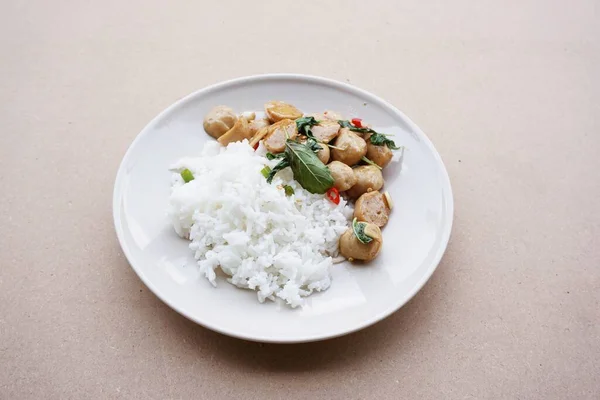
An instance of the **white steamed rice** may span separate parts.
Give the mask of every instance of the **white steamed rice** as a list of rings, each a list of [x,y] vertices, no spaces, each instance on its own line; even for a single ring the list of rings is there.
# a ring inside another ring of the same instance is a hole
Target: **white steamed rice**
[[[224,149],[216,142],[210,141],[204,147],[200,156],[181,159],[173,165],[172,188],[168,212],[176,231],[181,237],[188,238],[201,273],[216,287],[215,269],[219,268],[229,276],[228,281],[237,287],[256,290],[260,302],[278,297],[294,307],[302,304],[303,298],[315,291],[326,290],[330,285],[330,269],[333,257],[338,256],[338,238],[346,230],[353,211],[343,198],[337,207],[323,195],[309,193],[293,180],[290,168],[283,169],[269,185],[260,171],[266,165],[273,167],[278,161],[265,159],[262,145],[256,152],[245,142],[232,143]],[[185,185],[179,173],[187,167],[196,178]],[[284,184],[292,187],[296,193],[287,197],[282,188]]]

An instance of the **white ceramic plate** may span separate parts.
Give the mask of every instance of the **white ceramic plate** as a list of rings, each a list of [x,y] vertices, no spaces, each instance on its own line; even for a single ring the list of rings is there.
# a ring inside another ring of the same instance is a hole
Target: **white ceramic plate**
[[[349,85],[318,77],[276,74],[235,79],[206,88],[187,96],[164,111],[147,125],[130,146],[120,166],[115,183],[113,205],[114,220],[118,237],[127,259],[140,278],[161,300],[186,317],[210,329],[239,338],[268,342],[306,342],[339,336],[364,328],[386,317],[402,306],[425,284],[436,268],[445,250],[450,236],[453,214],[453,199],[447,172],[435,148],[421,130],[396,108],[374,95]],[[347,118],[360,117],[372,124],[376,130],[394,134],[395,143],[406,146],[402,170],[397,164],[384,170],[385,188],[393,197],[395,205],[388,224],[383,231],[384,245],[381,253],[375,261],[365,265],[335,264],[332,271],[332,285],[327,291],[309,296],[304,307],[295,309],[274,302],[258,303],[255,292],[236,288],[221,279],[215,289],[199,275],[187,242],[177,236],[166,217],[166,211],[170,189],[170,165],[183,156],[196,155],[205,141],[212,140],[203,130],[202,121],[207,111],[215,105],[226,104],[238,111],[261,110],[264,103],[275,98],[292,103],[305,112],[317,112],[329,109],[337,111]]]

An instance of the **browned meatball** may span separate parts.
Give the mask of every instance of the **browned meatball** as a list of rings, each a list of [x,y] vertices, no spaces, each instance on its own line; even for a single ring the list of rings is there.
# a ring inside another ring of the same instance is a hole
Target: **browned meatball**
[[[357,198],[369,191],[375,191],[381,189],[384,183],[382,172],[377,166],[369,165],[355,167],[353,171],[356,178],[356,182],[354,186],[346,192],[351,198]]]
[[[268,132],[264,139],[263,143],[269,152],[274,153],[279,153],[285,151],[285,143],[287,139],[294,139],[297,135],[297,133],[295,121],[289,119],[285,119],[271,125],[267,128]]]
[[[334,146],[331,151],[333,160],[340,161],[350,166],[357,164],[366,154],[367,150],[367,145],[364,139],[363,139],[347,128],[342,128],[334,143]]]
[[[231,129],[238,119],[232,108],[222,105],[215,107],[208,112],[205,117],[203,123],[204,130],[211,136],[217,139]]]
[[[333,161],[327,165],[334,180],[334,187],[340,191],[345,191],[351,188],[356,182],[356,177],[352,168],[345,164],[341,162],[337,161]]]
[[[265,112],[268,119],[272,122],[277,122],[286,119],[290,119],[294,120],[298,118],[302,117],[303,113],[294,106],[290,104],[280,101],[271,101],[265,104]]]
[[[387,166],[391,160],[393,156],[392,151],[386,146],[374,145],[369,141],[367,139],[367,152],[366,156],[371,160],[378,165],[383,168]]]
[[[317,157],[324,163],[322,164],[326,164],[329,162],[330,156],[330,150],[327,144],[322,143],[318,143],[321,148],[322,149],[317,152]]]
[[[362,194],[357,200],[355,204],[354,215],[358,220],[367,222],[376,225],[380,228],[384,227],[387,224],[391,210],[388,206],[383,194],[378,191],[373,191]]]
[[[367,244],[360,242],[354,233],[352,226],[341,235],[339,242],[339,246],[340,254],[350,260],[357,260],[370,261],[377,257],[382,247],[383,242],[380,228],[373,224],[367,223],[364,232],[368,236],[372,238],[371,242]]]
[[[336,137],[337,137],[340,130],[340,126],[337,121],[325,120],[321,120],[318,125],[311,127],[311,130],[314,136],[319,142],[328,143]]]

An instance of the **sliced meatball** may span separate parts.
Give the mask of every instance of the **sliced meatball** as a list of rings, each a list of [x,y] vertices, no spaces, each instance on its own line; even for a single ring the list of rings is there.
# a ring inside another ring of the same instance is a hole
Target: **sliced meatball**
[[[287,139],[294,139],[297,135],[297,133],[295,121],[289,119],[285,119],[271,125],[266,129],[268,130],[263,143],[269,152],[274,153],[279,153],[285,151],[285,143]]]
[[[217,139],[217,140],[221,145],[226,146],[230,143],[244,140],[245,139],[251,139],[252,136],[249,129],[247,120],[243,118],[239,118],[233,127],[228,131]]]
[[[354,168],[353,171],[356,178],[356,182],[354,186],[346,192],[352,198],[356,199],[369,191],[376,191],[382,188],[384,183],[382,172],[378,167],[371,165],[367,165]]]
[[[314,136],[319,142],[326,143],[330,142],[337,137],[340,130],[340,126],[337,121],[325,120],[321,120],[318,125],[311,127],[311,130]]]
[[[273,122],[277,122],[285,119],[289,119],[294,120],[298,118],[302,117],[303,113],[294,106],[290,104],[280,101],[271,101],[265,104],[265,112],[269,121]]]
[[[367,145],[364,139],[363,139],[347,128],[342,128],[340,131],[338,136],[334,142],[334,146],[331,151],[333,160],[340,161],[350,166],[357,164],[366,154],[367,150]]]
[[[345,191],[351,188],[356,182],[356,177],[352,168],[345,164],[341,162],[337,161],[333,161],[327,165],[334,180],[334,187],[340,191]]]
[[[208,112],[205,117],[203,123],[204,130],[211,136],[217,139],[231,129],[237,121],[238,119],[232,108],[222,105],[215,107]]]
[[[373,224],[367,223],[363,233],[372,238],[371,242],[367,244],[360,242],[354,233],[352,226],[345,231],[340,238],[339,245],[340,254],[351,261],[355,260],[370,261],[377,257],[381,250],[383,242],[382,235],[380,228]]]
[[[387,166],[391,160],[393,156],[392,151],[386,146],[374,145],[367,139],[367,152],[366,156],[371,160],[378,165],[383,168]]]
[[[362,194],[357,200],[355,204],[354,215],[358,220],[367,222],[376,225],[380,228],[384,227],[387,224],[391,210],[388,206],[383,194],[376,190]]]

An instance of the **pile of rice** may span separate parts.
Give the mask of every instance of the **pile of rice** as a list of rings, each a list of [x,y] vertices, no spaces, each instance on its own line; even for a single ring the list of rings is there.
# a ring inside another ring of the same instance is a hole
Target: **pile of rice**
[[[238,287],[257,291],[258,300],[281,298],[292,307],[301,306],[304,297],[316,291],[326,290],[330,285],[330,269],[334,259],[338,254],[338,238],[346,230],[353,211],[343,198],[337,206],[322,195],[309,193],[294,180],[290,168],[280,171],[270,185],[260,171],[266,165],[273,167],[278,161],[265,159],[262,144],[256,152],[245,142],[230,143],[225,149],[212,140],[205,145],[199,157],[183,158],[173,165],[172,186],[168,212],[177,234],[188,239],[201,273],[216,287],[215,269],[219,268],[229,276],[228,282]],[[196,178],[185,185],[179,173],[187,167]],[[296,193],[287,197],[281,185],[290,185]]]

